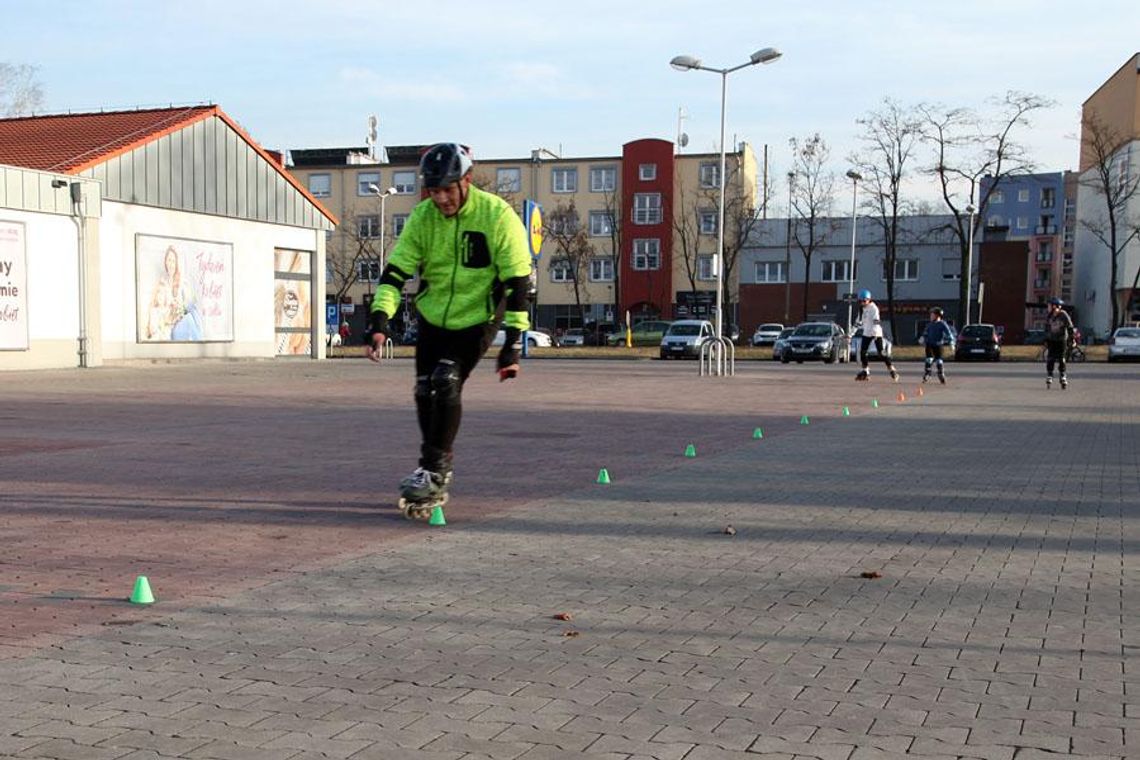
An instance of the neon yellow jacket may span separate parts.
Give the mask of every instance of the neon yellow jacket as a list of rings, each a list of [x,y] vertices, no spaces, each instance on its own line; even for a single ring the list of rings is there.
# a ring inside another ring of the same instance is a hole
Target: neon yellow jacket
[[[371,306],[371,312],[382,311],[391,319],[399,306],[404,283],[418,272],[421,279],[415,301],[420,317],[437,327],[456,330],[490,322],[494,318],[498,298],[510,296],[503,289],[517,288],[529,278],[532,266],[524,225],[511,206],[501,198],[470,185],[466,202],[453,217],[444,217],[429,198],[417,205],[408,219],[390,256]],[[507,298],[508,306],[503,319],[504,326],[526,330],[529,326],[527,311],[518,309],[521,298]]]

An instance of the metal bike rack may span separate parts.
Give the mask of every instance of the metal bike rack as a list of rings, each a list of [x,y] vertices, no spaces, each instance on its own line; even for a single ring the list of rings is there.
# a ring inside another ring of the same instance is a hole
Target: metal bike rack
[[[735,348],[731,341],[723,337],[710,339],[701,345],[699,356],[699,370],[700,376],[735,376]]]
[[[386,337],[380,354],[385,358],[392,359],[394,354],[394,342],[390,337]]]

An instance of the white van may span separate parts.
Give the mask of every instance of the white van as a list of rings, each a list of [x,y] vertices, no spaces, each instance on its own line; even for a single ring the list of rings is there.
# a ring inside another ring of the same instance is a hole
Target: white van
[[[665,333],[660,344],[660,357],[664,359],[676,357],[687,357],[698,358],[701,347],[706,341],[713,339],[714,334],[713,324],[706,320],[694,320],[690,319],[674,321]]]

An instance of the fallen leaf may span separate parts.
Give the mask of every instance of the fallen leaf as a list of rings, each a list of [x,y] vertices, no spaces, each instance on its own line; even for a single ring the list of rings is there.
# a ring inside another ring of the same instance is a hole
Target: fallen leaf
[[[564,637],[578,637],[580,634],[580,632],[576,630],[566,630],[563,634]]]
[[[881,573],[877,571],[865,571],[860,574],[862,578],[869,579],[878,579],[882,577]]]
[[[735,535],[737,531],[732,525],[729,525],[724,528],[723,533],[730,536]]]
[[[572,619],[572,614],[567,612],[561,612],[553,615],[553,619],[564,621],[568,621]]]

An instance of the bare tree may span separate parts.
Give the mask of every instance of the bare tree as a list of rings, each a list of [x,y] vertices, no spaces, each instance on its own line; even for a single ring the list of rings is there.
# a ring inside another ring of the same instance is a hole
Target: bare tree
[[[1089,113],[1082,121],[1082,153],[1090,163],[1082,175],[1081,186],[1088,188],[1103,201],[1104,216],[1082,219],[1081,225],[1095,236],[1108,250],[1110,267],[1108,292],[1111,298],[1112,328],[1120,326],[1125,322],[1118,291],[1121,254],[1131,242],[1140,236],[1140,221],[1129,213],[1134,199],[1140,196],[1140,176],[1129,170],[1129,153],[1120,149],[1128,144],[1128,138],[1102,120],[1094,113]],[[1132,301],[1140,281],[1139,266],[1124,303],[1125,308]]]
[[[804,257],[805,267],[803,286],[803,320],[808,318],[808,308],[811,261],[815,252],[834,232],[838,224],[830,214],[834,201],[835,175],[825,170],[829,160],[830,150],[823,138],[817,133],[802,142],[795,137],[788,140],[793,152],[791,202],[795,217],[792,226],[793,241]]]
[[[560,201],[544,217],[544,238],[551,244],[550,269],[561,268],[568,272],[569,281],[582,324],[588,322],[583,300],[588,274],[589,263],[595,252],[594,248],[590,243],[586,230],[582,228],[577,210],[573,201],[566,202]]]
[[[328,247],[326,259],[331,276],[328,289],[335,295],[335,302],[339,304],[354,283],[360,280],[362,271],[372,280],[374,275],[379,276],[382,253],[379,249],[379,230],[371,221],[365,221],[365,217],[358,217],[351,223],[340,225],[334,235],[333,244]]]
[[[38,67],[21,64],[13,64],[6,62],[0,62],[0,114],[7,117],[28,115],[43,107],[44,96],[37,77]]]
[[[613,313],[615,318],[622,313],[621,302],[622,247],[624,240],[624,231],[623,210],[621,206],[621,199],[615,183],[614,189],[604,192],[602,199],[604,213],[608,214],[609,234],[613,264]]]
[[[708,201],[702,194],[687,192],[683,180],[679,180],[675,200],[678,213],[671,214],[671,223],[674,241],[674,256],[680,259],[692,294],[696,295],[699,270],[699,255],[700,233],[699,220],[702,213],[706,211]]]
[[[971,221],[975,230],[985,214],[991,197],[1005,177],[1032,172],[1033,165],[1024,146],[1014,139],[1014,131],[1030,126],[1030,116],[1034,111],[1051,106],[1051,101],[1036,95],[1009,90],[1003,97],[990,99],[996,112],[987,116],[979,116],[969,109],[925,104],[917,107],[924,142],[932,148],[934,155],[933,163],[927,171],[938,179],[944,204],[954,218],[950,229],[958,240],[961,256],[958,317],[960,326],[968,323],[970,315],[971,252],[968,245],[972,236]],[[972,219],[966,208],[974,203],[977,197],[976,214]],[[983,178],[990,178],[983,195],[978,197]]]
[[[895,273],[900,233],[900,217],[912,212],[911,205],[902,198],[902,186],[908,174],[908,164],[921,139],[921,121],[913,109],[904,108],[890,98],[885,98],[880,109],[869,112],[865,117],[856,120],[863,130],[859,138],[863,145],[862,150],[850,159],[859,172],[865,192],[863,204],[872,211],[874,220],[882,231],[887,294],[887,309],[890,315],[891,334],[897,343],[900,336],[895,319],[894,298]]]
[[[742,156],[737,154],[727,166],[725,188],[725,225],[723,241],[723,271],[720,283],[723,289],[721,301],[725,304],[726,312],[734,315],[733,322],[737,321],[734,295],[739,295],[739,286],[733,284],[740,253],[745,246],[753,230],[760,220],[759,209],[755,204],[758,196],[754,188],[746,187]]]

